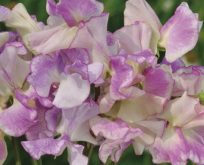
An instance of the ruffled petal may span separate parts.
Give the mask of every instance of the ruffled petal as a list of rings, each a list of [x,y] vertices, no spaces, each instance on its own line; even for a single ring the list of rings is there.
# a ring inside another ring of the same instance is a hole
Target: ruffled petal
[[[60,0],[59,3],[56,4],[53,0],[48,0],[47,6],[48,12],[49,13],[53,15],[62,16],[66,21],[69,26],[73,26],[77,25],[80,21],[86,21],[90,19],[90,18],[94,16],[98,16],[102,13],[103,9],[103,7],[102,3],[98,2],[95,0],[85,0],[87,1],[81,0],[68,0],[70,1],[64,0]]]
[[[125,50],[127,53],[132,54],[136,52],[148,49],[150,49],[150,44],[152,33],[150,27],[144,23],[140,22],[137,22],[132,25],[126,26],[118,30],[114,33],[114,37],[115,37],[119,40],[120,46],[120,48]]]
[[[85,156],[83,154],[84,147],[82,145],[74,144],[69,144],[68,147],[68,160],[70,164],[71,165],[78,165],[80,162],[80,165],[88,165],[88,158]]]
[[[126,3],[126,7],[124,12],[125,20],[125,25],[128,25],[133,24],[137,21],[143,22],[149,26],[150,26],[153,32],[153,35],[151,39],[151,48],[155,54],[157,49],[157,44],[160,37],[160,32],[159,32],[161,25],[161,24],[157,16],[153,10],[148,3],[144,0],[128,0]]]
[[[94,117],[99,113],[98,106],[97,104],[92,101],[88,102],[86,102],[81,105],[80,106],[68,109],[64,109],[62,112],[62,120],[59,126],[58,131],[62,133],[67,133],[72,141],[87,141],[95,144],[96,142],[90,133],[90,129],[89,120]]]
[[[83,80],[81,76],[78,74],[74,73],[74,74],[66,76],[65,78],[60,81],[60,84],[57,92],[55,96],[55,98],[53,102],[54,105],[60,108],[71,108],[77,106],[81,104],[86,100],[89,95],[90,91],[90,85],[88,81],[87,80]]]
[[[169,99],[171,96],[173,88],[173,84],[174,82],[170,74],[169,73],[164,71],[163,69],[159,68],[150,68],[145,71],[144,89],[147,93],[149,93],[158,96],[163,97]]]
[[[35,159],[40,159],[40,157],[47,154],[55,156],[57,156],[61,155],[65,148],[66,148],[69,141],[68,141],[69,139],[65,136],[64,136],[57,139],[49,138],[42,139],[30,141],[25,141],[21,142],[22,145],[25,150]]]
[[[36,123],[35,119],[36,119],[37,112],[31,109],[28,109],[21,104],[16,100],[15,100],[13,105],[7,109],[6,109],[0,113],[0,128],[7,134],[11,136],[22,136],[30,127]]]
[[[37,55],[40,54],[48,54],[56,51],[57,50],[69,48],[70,45],[74,39],[78,30],[78,28],[76,27],[69,28],[66,24],[62,24],[57,26],[42,30],[42,31],[30,33],[31,34],[26,35],[24,40],[27,46],[33,53]]]
[[[186,53],[194,48],[196,44],[198,39],[200,26],[200,22],[197,17],[196,14],[191,11],[187,3],[183,2],[176,10],[176,11],[173,17],[172,16],[168,22],[162,27],[161,32],[160,46],[166,48],[166,53],[165,57],[168,62],[173,62],[182,56]]]

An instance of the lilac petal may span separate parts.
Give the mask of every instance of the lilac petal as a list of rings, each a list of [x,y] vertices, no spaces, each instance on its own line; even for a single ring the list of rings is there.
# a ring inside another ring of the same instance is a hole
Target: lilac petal
[[[57,69],[57,56],[56,56],[40,55],[42,56],[38,56],[33,59],[31,65],[31,74],[28,78],[29,83],[30,83],[39,95],[39,96],[44,97],[48,97],[51,85],[53,84],[51,83],[55,83],[60,81],[60,76]]]
[[[90,18],[94,16],[98,16],[102,13],[103,9],[103,7],[102,3],[98,2],[95,0],[85,0],[87,1],[79,0],[68,0],[70,1],[64,0],[60,0],[59,3],[55,4],[53,0],[48,0],[47,8],[49,13],[55,15],[62,16],[66,21],[69,26],[73,26],[77,25],[80,21],[86,21],[90,19]]]
[[[6,81],[9,81],[7,82],[9,85],[10,83],[13,88],[22,88],[22,86],[24,82],[30,71],[29,68],[29,62],[24,60],[17,55],[26,53],[25,47],[19,42],[13,42],[11,43],[6,44],[4,49],[0,55],[0,68],[4,73],[4,77],[6,77]]]
[[[30,141],[25,141],[21,142],[22,145],[25,150],[35,159],[40,159],[40,157],[46,154],[53,155],[53,156],[57,156],[61,155],[65,148],[67,147],[68,139],[66,136],[64,136],[57,139],[49,138],[42,139]]]
[[[76,27],[69,28],[66,24],[63,24],[37,32],[34,32],[27,35],[25,39],[26,44],[31,51],[35,54],[37,55],[40,54],[48,54],[56,51],[57,50],[69,48],[69,47],[76,35],[78,28]]]
[[[53,136],[53,135],[56,130],[56,128],[61,116],[61,111],[58,109],[54,107],[50,109],[48,109],[45,107],[44,107],[38,103],[37,103],[36,107],[37,115],[36,119],[36,123],[31,126],[26,132],[26,136],[28,140],[34,140],[42,138],[47,138]]]
[[[129,142],[123,143],[125,142],[112,141],[106,140],[105,142],[101,144],[99,151],[99,156],[100,160],[104,163],[106,163],[109,157],[110,157],[113,162],[118,162],[120,158],[123,153],[128,147],[131,143],[131,141]]]
[[[145,71],[144,89],[147,93],[149,93],[158,96],[163,97],[169,99],[171,97],[173,86],[174,81],[173,80],[171,76],[167,71],[166,73],[163,69],[157,68],[150,68]]]
[[[160,32],[159,32],[161,25],[161,24],[158,18],[153,10],[150,6],[146,1],[147,0],[128,0],[126,3],[126,7],[124,12],[125,20],[125,25],[129,25],[133,24],[137,21],[143,22],[150,26],[153,32],[153,35],[151,41],[151,48],[153,51],[155,53],[157,49],[157,44],[160,37]]]
[[[165,64],[171,66],[172,71],[175,72],[180,69],[184,67],[185,67],[185,65],[183,61],[181,60],[183,59],[178,59],[172,63],[169,63],[166,59],[165,57],[162,62],[162,64]]]
[[[173,62],[195,47],[196,44],[198,39],[199,33],[199,21],[197,17],[189,8],[188,4],[184,2],[177,8],[177,9],[173,17],[172,16],[168,22],[162,27],[161,31],[161,35],[160,46],[166,48],[166,60],[169,62]]]
[[[71,108],[77,106],[81,104],[86,100],[89,95],[90,91],[90,85],[88,81],[87,80],[83,80],[79,74],[74,73],[74,74],[64,77],[64,79],[60,81],[60,84],[54,100],[53,103],[56,107],[63,108]]]
[[[0,128],[7,134],[11,136],[22,136],[31,126],[35,124],[36,115],[37,115],[36,111],[29,109],[28,109],[15,100],[13,105],[7,109],[6,109],[0,113]]]
[[[7,150],[7,146],[3,136],[1,132],[0,135],[1,133],[0,142],[0,164],[3,164],[6,159],[8,154]]]
[[[106,14],[100,15],[102,16],[92,18],[92,19],[81,26],[72,44],[71,43],[71,48],[86,48],[89,52],[91,57],[91,61],[94,62],[98,62],[106,65],[107,68],[108,59],[107,59],[110,54],[109,47],[108,49],[107,42],[107,31],[108,15]]]
[[[127,142],[134,137],[141,135],[142,133],[140,129],[134,128],[129,127],[128,124],[121,120],[112,121],[105,118],[97,117],[96,117],[90,120],[90,122],[91,128],[93,132],[96,136],[101,136],[111,140],[123,139],[124,142]]]
[[[3,6],[0,6],[0,21],[3,22],[1,21],[6,21],[9,17],[11,13],[11,11],[7,8]]]
[[[202,86],[204,72],[203,71],[204,67],[200,66],[188,66],[190,67],[185,67],[181,68],[174,73],[173,76],[174,81],[175,81],[174,85],[173,96],[179,96],[183,95],[184,92],[187,92],[187,94],[192,96],[199,95],[199,94],[203,89],[203,84]]]
[[[125,99],[133,96],[134,94],[141,95],[143,94],[143,91],[138,88],[133,86],[134,82],[137,77],[137,75],[134,71],[134,68],[130,65],[127,64],[127,60],[126,57],[122,56],[116,56],[111,58],[111,66],[113,71],[112,80],[111,78],[110,94],[112,98],[116,100]]]
[[[88,141],[92,143],[95,143],[95,141],[91,135],[89,129],[90,131],[90,127],[88,123],[89,120],[94,117],[99,113],[98,106],[97,104],[91,101],[92,102],[86,102],[81,105],[80,106],[68,109],[64,109],[62,112],[62,120],[59,127],[60,127],[60,132],[65,133],[69,135],[72,141]]]
[[[126,123],[121,120],[111,121],[107,119],[99,117],[96,117],[90,120],[90,122],[91,128],[94,134],[95,135],[100,138],[100,137],[104,137],[106,139],[101,145],[99,151],[99,156],[102,162],[106,162],[109,156],[111,156],[112,161],[117,162],[119,159],[124,150],[132,143],[135,138],[142,135],[141,129],[129,127]]]
[[[185,142],[183,135],[180,129],[168,129],[165,134],[163,138],[164,139],[162,139],[158,137],[155,141],[155,142],[152,147],[151,145],[150,151],[153,157],[153,162],[156,163],[164,163],[169,162],[176,165],[185,165],[187,162],[188,155],[187,151],[188,147]]]
[[[114,33],[114,37],[118,39],[120,44],[120,48],[125,50],[127,53],[132,54],[136,52],[148,49],[150,49],[150,45],[151,37],[152,33],[150,28],[145,23],[139,22],[137,22],[132,25],[126,26],[120,29]]]
[[[71,165],[78,165],[80,162],[80,165],[87,165],[88,163],[88,158],[85,156],[83,154],[84,147],[82,145],[74,144],[69,144],[68,147],[68,160],[70,164]]]

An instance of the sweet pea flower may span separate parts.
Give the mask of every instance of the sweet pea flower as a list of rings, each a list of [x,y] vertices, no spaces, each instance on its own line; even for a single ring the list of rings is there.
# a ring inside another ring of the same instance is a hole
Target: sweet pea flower
[[[57,54],[49,56],[50,55],[43,55],[35,57],[32,62],[31,67],[31,74],[28,78],[29,83],[31,84],[38,94],[38,95],[42,97],[46,97],[52,101],[54,105],[60,108],[71,108],[79,105],[83,103],[88,97],[90,93],[91,84],[101,83],[102,79],[100,77],[103,71],[103,65],[99,63],[90,63],[88,52],[84,49],[67,49],[65,50],[60,50]]]
[[[111,121],[105,118],[97,117],[96,117],[90,120],[90,122],[91,128],[95,136],[100,139],[103,138],[106,138],[99,143],[101,143],[99,151],[99,156],[100,160],[104,163],[106,163],[110,155],[111,160],[115,162],[118,162],[120,157],[125,149],[131,144],[132,144],[134,139],[139,136],[142,136],[142,132],[139,128],[135,128],[130,126],[122,120],[118,119],[114,121]]]
[[[129,25],[133,24],[137,21],[143,22],[152,29],[152,35],[150,47],[152,51],[156,53],[158,45],[166,50],[166,54],[165,57],[168,62],[173,62],[195,47],[198,39],[200,28],[201,30],[202,22],[198,20],[198,15],[192,12],[189,7],[187,3],[183,2],[176,10],[175,14],[162,26],[158,18],[153,10],[145,0],[129,0],[126,4],[126,8],[124,13],[125,17],[125,25]]]
[[[162,137],[157,137],[154,143],[150,148],[150,151],[153,157],[153,161],[156,163],[169,162],[174,165],[187,164],[187,159],[191,160],[195,163],[202,164],[204,163],[203,156],[203,145],[202,141],[203,137],[202,133],[203,123],[203,106],[199,104],[199,99],[193,97],[187,96],[187,93],[183,93],[182,97],[174,99],[170,101],[166,104],[164,112],[161,116],[164,119],[168,121],[165,131]]]

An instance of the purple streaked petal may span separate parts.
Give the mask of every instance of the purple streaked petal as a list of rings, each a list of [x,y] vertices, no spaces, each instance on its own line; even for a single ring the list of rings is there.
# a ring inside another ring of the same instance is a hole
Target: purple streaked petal
[[[137,128],[129,127],[128,124],[121,120],[120,119],[113,121],[104,118],[98,117],[96,117],[90,120],[90,122],[91,128],[95,136],[105,138],[105,140],[101,145],[99,151],[99,156],[101,161],[105,163],[110,155],[112,160],[112,161],[117,162],[119,159],[124,150],[132,143],[135,138],[142,135],[142,131],[141,130]]]
[[[60,84],[54,99],[53,103],[56,107],[63,108],[71,108],[77,106],[81,104],[86,100],[89,95],[90,91],[90,84],[87,80],[83,80],[80,74],[74,73],[74,74],[66,76],[60,82]]]
[[[151,44],[150,46],[154,53],[156,53],[157,47],[157,43],[160,37],[160,32],[159,32],[161,25],[161,24],[157,16],[151,7],[146,1],[147,0],[128,0],[126,3],[126,7],[124,12],[125,20],[125,25],[129,25],[133,24],[137,21],[143,22],[147,24],[147,25],[151,27],[153,34],[152,32]]]
[[[163,97],[169,99],[171,96],[173,88],[173,84],[174,82],[170,74],[169,73],[164,71],[163,69],[159,68],[150,68],[145,71],[144,88],[144,90],[148,93],[158,96]]]
[[[38,103],[36,103],[36,110],[37,112],[36,123],[31,126],[26,132],[27,141],[28,140],[36,140],[36,139],[52,137],[55,131],[56,131],[56,127],[58,123],[61,116],[61,111],[58,109],[54,107],[51,109],[47,109]]]
[[[28,109],[15,100],[13,105],[7,109],[6,109],[0,113],[0,128],[7,134],[11,136],[22,136],[30,127],[36,123],[35,119],[36,119],[37,112],[31,109]]]
[[[67,136],[64,136],[57,139],[49,138],[41,139],[30,141],[25,141],[21,142],[22,145],[25,150],[35,159],[40,159],[40,157],[47,154],[55,156],[57,156],[61,155],[64,150],[67,146],[68,141],[69,143],[69,138],[68,140]]]
[[[101,136],[108,139],[112,140],[123,139],[124,142],[128,142],[129,141],[135,137],[141,135],[142,133],[140,129],[134,128],[129,127],[127,123],[119,119],[115,121],[112,121],[108,119],[99,117],[96,117],[90,120],[90,122],[91,128],[93,132],[96,136]]]
[[[7,83],[11,85],[12,88],[22,88],[22,86],[25,80],[29,73],[30,72],[29,67],[30,62],[24,60],[20,57],[18,55],[26,53],[25,47],[19,42],[14,42],[10,43],[7,43],[4,48],[4,49],[0,55],[0,71],[1,69],[4,75],[3,76],[7,82]]]
[[[70,164],[71,165],[78,165],[80,161],[80,165],[88,165],[88,158],[84,155],[83,154],[84,147],[82,145],[74,144],[69,144],[68,147],[68,160]]]
[[[79,0],[68,0],[70,1],[64,0],[60,0],[59,3],[55,4],[53,0],[48,0],[47,6],[48,12],[49,13],[54,15],[63,17],[66,21],[69,26],[73,26],[77,25],[80,21],[86,21],[90,19],[92,17],[101,15],[102,11],[103,11],[103,7],[102,3],[98,2],[95,0],[85,0],[87,1]]]
[[[8,154],[7,150],[7,146],[3,136],[1,132],[0,135],[1,136],[0,139],[0,164],[3,164],[6,159]]]
[[[169,63],[166,59],[165,57],[162,62],[162,64],[165,64],[171,66],[172,71],[175,72],[180,69],[184,67],[185,67],[185,65],[183,61],[181,60],[183,59],[178,59],[172,63]]]
[[[111,78],[110,94],[113,99],[117,100],[121,99],[125,99],[129,97],[132,97],[134,94],[135,92],[138,96],[139,95],[143,94],[143,91],[138,88],[133,86],[136,79],[138,75],[134,71],[134,67],[130,65],[127,64],[127,58],[124,56],[113,56],[111,60],[111,66],[113,71],[112,80]]]
[[[203,80],[204,71],[203,73],[204,67],[202,66],[188,66],[190,67],[185,67],[181,68],[178,70],[173,74],[173,78],[175,82],[174,85],[173,96],[179,96],[183,95],[184,92],[187,92],[188,95],[194,96],[199,94],[203,89]]]
[[[158,137],[159,138],[156,138],[155,142],[152,147],[151,145],[150,151],[153,157],[153,162],[156,163],[162,163],[167,162],[171,163],[175,165],[184,165],[187,163],[188,155],[187,150],[188,152],[188,147],[185,142],[182,131],[179,128],[177,129],[170,128],[166,130],[163,138],[162,139]]]
[[[176,10],[174,16],[169,19],[166,24],[162,27],[161,32],[160,46],[166,48],[166,60],[169,62],[173,62],[182,56],[186,53],[194,48],[197,42],[199,34],[200,23],[197,17],[190,9],[187,3],[183,2]]]
[[[31,74],[28,78],[29,83],[30,83],[39,95],[39,96],[44,97],[48,97],[51,85],[53,84],[51,83],[55,83],[60,81],[60,76],[57,69],[57,64],[56,60],[57,56],[40,55],[42,56],[38,56],[33,59],[31,65]]]
[[[61,133],[65,133],[69,135],[72,141],[88,141],[92,143],[95,143],[95,141],[91,135],[89,129],[90,131],[90,127],[88,123],[89,120],[94,117],[99,113],[98,106],[95,102],[91,101],[90,102],[86,102],[81,105],[80,106],[68,109],[64,109],[62,112],[62,120],[59,127],[60,127],[59,130]]]
[[[137,22],[132,25],[126,26],[120,29],[114,33],[114,37],[119,40],[120,46],[120,48],[125,50],[127,53],[132,54],[143,50],[150,49],[150,45],[151,37],[152,33],[150,27],[144,23],[140,22]]]
[[[96,17],[93,18],[89,21],[81,25],[79,30],[72,44],[71,43],[71,48],[85,48],[89,51],[91,59],[91,62],[99,62],[103,64],[108,65],[108,59],[107,59],[110,54],[110,51],[107,44],[107,33],[108,35],[107,28],[108,18],[108,14],[103,14],[103,15]]]

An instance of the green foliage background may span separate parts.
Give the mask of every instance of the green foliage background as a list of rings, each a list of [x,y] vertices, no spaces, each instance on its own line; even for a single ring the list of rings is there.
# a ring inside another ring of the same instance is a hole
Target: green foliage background
[[[123,13],[125,6],[126,0],[101,0],[105,6],[105,11],[110,13],[110,18],[108,28],[112,32],[123,26]],[[0,5],[4,5],[12,8],[15,4],[20,2],[25,5],[30,14],[36,15],[38,20],[46,22],[47,15],[45,10],[46,0],[0,0]],[[7,136],[6,140],[8,144],[8,149],[9,155],[4,165],[16,165],[15,157],[19,154],[20,156],[22,165],[26,165],[35,164],[30,158],[28,154],[22,149],[20,145],[20,141],[23,140],[23,137],[14,142],[9,138]],[[176,8],[183,0],[147,0],[155,10],[161,20],[162,23],[165,23],[168,19],[174,12]],[[151,156],[147,153],[142,156],[135,156],[132,148],[130,147],[123,155],[118,165],[153,165],[151,160]],[[187,54],[187,58],[190,62],[204,65],[204,27],[201,31],[199,42],[194,50]],[[67,165],[67,155],[66,150],[62,156],[55,159],[50,156],[44,156],[42,159],[42,165]],[[199,13],[200,20],[204,20],[204,9],[203,11],[204,4],[204,0],[187,0],[190,7],[193,11]],[[97,165],[101,164],[98,158],[97,153],[97,147],[93,150],[95,151],[91,159],[90,165]],[[1,30],[6,30],[2,27],[1,25]],[[189,161],[189,165],[191,164]]]

